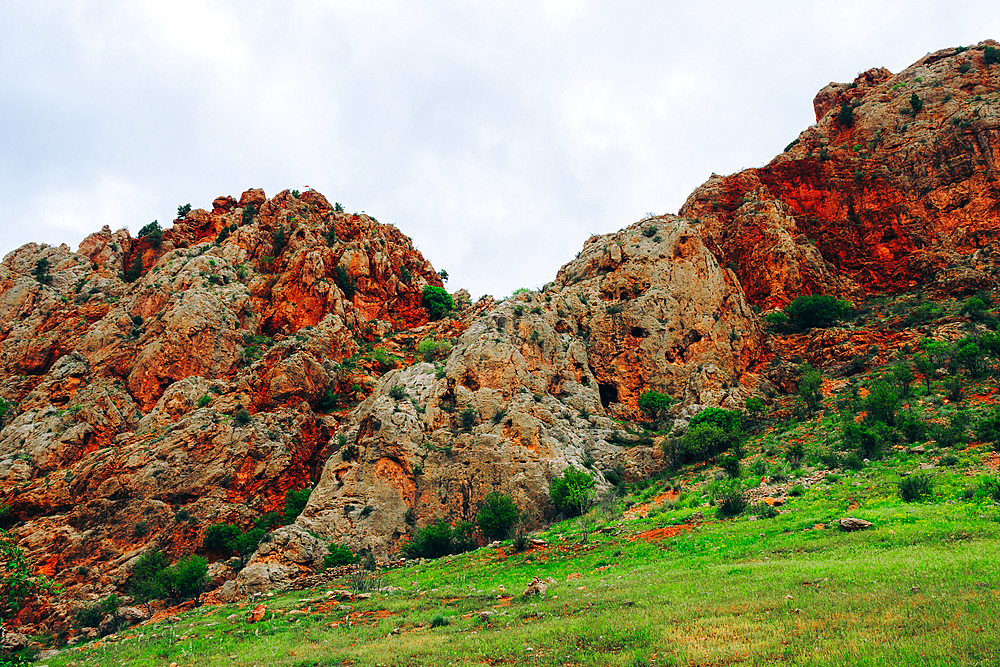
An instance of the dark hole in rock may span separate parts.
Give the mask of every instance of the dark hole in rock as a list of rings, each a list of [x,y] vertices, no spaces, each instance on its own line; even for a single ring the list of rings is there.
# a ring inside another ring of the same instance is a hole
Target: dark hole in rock
[[[606,409],[611,403],[618,403],[618,390],[616,385],[610,384],[599,383],[599,391],[601,402]]]

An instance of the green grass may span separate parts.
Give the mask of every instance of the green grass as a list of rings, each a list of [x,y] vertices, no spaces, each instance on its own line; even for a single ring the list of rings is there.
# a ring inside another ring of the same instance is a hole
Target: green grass
[[[923,502],[903,504],[896,491],[896,479],[916,463],[909,454],[844,475],[835,484],[819,483],[785,505],[774,519],[710,521],[714,509],[701,507],[709,522],[656,543],[629,538],[640,532],[676,524],[693,509],[664,510],[651,519],[606,521],[607,532],[582,533],[578,519],[557,524],[543,534],[547,548],[503,557],[488,549],[389,571],[384,584],[392,589],[365,600],[322,602],[326,588],[264,597],[269,614],[258,624],[243,621],[256,601],[240,605],[207,606],[181,614],[181,622],[145,625],[123,632],[116,641],[94,642],[45,662],[50,665],[320,665],[526,664],[535,665],[681,665],[694,664],[895,665],[994,664],[1000,654],[1000,585],[995,565],[1000,559],[998,511],[992,503],[959,500],[968,478],[962,470],[935,470],[935,496]],[[847,514],[873,521],[875,529],[843,534],[829,524]],[[545,598],[522,599],[521,592],[534,575],[557,580]],[[431,627],[438,615],[449,623]],[[498,599],[503,586],[511,599]]]

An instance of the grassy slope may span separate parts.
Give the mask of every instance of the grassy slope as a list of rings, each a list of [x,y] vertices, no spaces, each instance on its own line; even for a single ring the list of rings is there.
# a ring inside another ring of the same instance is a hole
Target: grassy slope
[[[366,599],[325,601],[326,588],[265,597],[266,619],[250,625],[244,619],[257,600],[244,604],[202,607],[182,614],[179,622],[141,625],[118,636],[64,651],[47,665],[413,665],[436,664],[623,665],[697,664],[906,665],[1000,664],[1000,511],[990,499],[971,492],[997,459],[984,444],[949,452],[930,441],[925,455],[899,451],[858,471],[829,475],[786,503],[776,518],[719,520],[707,500],[723,491],[711,468],[691,468],[671,480],[633,486],[630,501],[641,503],[659,498],[669,485],[683,484],[684,494],[646,512],[593,511],[588,522],[565,521],[538,535],[547,545],[519,554],[487,549],[387,572],[382,579],[383,592]],[[770,429],[749,441],[742,482],[752,488],[765,473],[807,478],[839,433],[837,417],[828,417]],[[900,479],[951,453],[957,461],[925,471],[935,482],[934,493],[920,502],[904,504],[897,493]],[[926,420],[945,418],[955,408],[934,395],[924,396],[918,380],[911,406]],[[995,380],[969,384],[972,412],[981,412],[995,401]],[[841,533],[830,524],[844,515],[871,520],[875,528],[857,533]],[[533,576],[557,580],[545,597],[522,598],[521,592]],[[804,445],[807,468],[798,470],[782,456],[791,442]],[[870,325],[885,324],[893,302],[872,313]],[[687,523],[695,511],[704,513],[705,523]],[[635,537],[660,528],[659,539]],[[334,582],[330,589],[344,589],[348,582]]]

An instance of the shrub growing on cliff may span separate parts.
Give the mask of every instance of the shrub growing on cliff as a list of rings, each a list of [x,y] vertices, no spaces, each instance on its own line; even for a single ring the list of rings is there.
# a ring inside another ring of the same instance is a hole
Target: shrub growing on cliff
[[[802,374],[799,381],[798,389],[798,393],[805,403],[807,408],[810,413],[814,412],[822,403],[823,398],[822,389],[822,377],[820,372],[807,363],[803,363],[799,368]]]
[[[1000,63],[1000,48],[989,46],[985,46],[983,51],[985,63],[988,65]]]
[[[640,395],[638,399],[638,406],[642,412],[655,421],[662,421],[669,413],[670,407],[676,402],[674,398],[667,394],[654,391],[647,391]]]
[[[483,535],[492,540],[501,540],[507,538],[516,524],[520,515],[518,507],[509,496],[496,492],[487,495],[477,515],[476,520],[478,526]]]
[[[355,282],[351,279],[347,271],[344,266],[338,265],[335,270],[334,275],[334,281],[344,294],[346,299],[351,300],[356,292]]]
[[[138,233],[137,237],[140,238],[147,237],[151,244],[152,245],[157,248],[161,246],[163,239],[163,231],[158,222],[155,219],[154,221],[144,226]]]
[[[8,620],[16,615],[23,605],[39,592],[51,590],[52,586],[48,579],[42,576],[32,576],[30,562],[6,531],[0,530],[0,578],[0,621]]]
[[[442,288],[430,285],[426,285],[423,290],[422,301],[422,306],[427,310],[429,315],[432,320],[437,320],[442,318],[446,314],[454,308],[453,300],[450,294]]]
[[[799,296],[784,309],[789,325],[796,330],[802,330],[827,327],[848,316],[852,310],[851,304],[845,301],[841,301],[829,295],[816,295],[814,296]]]
[[[284,526],[293,523],[305,507],[311,493],[311,489],[306,488],[299,491],[294,491],[290,490],[286,492],[283,519]]]
[[[841,105],[837,118],[838,122],[845,127],[851,127],[854,123],[854,117],[853,110],[850,104],[844,101]]]
[[[39,284],[47,285],[52,282],[52,276],[46,271],[49,267],[49,260],[45,258],[42,258],[37,261],[35,266],[32,270],[32,273]]]
[[[592,497],[592,488],[595,484],[594,478],[587,474],[569,466],[561,475],[552,479],[549,488],[550,500],[557,509],[568,517],[580,516],[590,505]]]
[[[922,110],[923,106],[923,102],[916,92],[911,95],[910,102],[911,109],[914,114],[918,113]]]
[[[240,534],[240,529],[234,525],[221,523],[212,525],[208,528],[203,539],[203,548],[223,554],[229,555],[235,552],[233,545],[234,541]]]
[[[420,341],[417,347],[417,352],[425,361],[429,362],[436,358],[442,358],[448,356],[452,350],[452,346],[450,342],[446,340],[437,341],[428,338]]]
[[[177,219],[185,219],[192,209],[192,205],[189,203],[184,205],[179,205],[177,209]]]

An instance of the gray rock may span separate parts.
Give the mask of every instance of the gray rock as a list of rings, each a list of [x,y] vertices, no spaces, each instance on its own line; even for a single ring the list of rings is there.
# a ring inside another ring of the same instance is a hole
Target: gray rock
[[[849,532],[867,529],[873,527],[873,523],[868,521],[851,517],[839,519],[837,523],[841,531]]]

